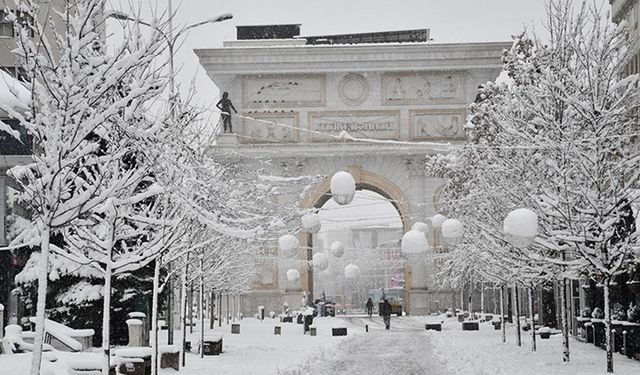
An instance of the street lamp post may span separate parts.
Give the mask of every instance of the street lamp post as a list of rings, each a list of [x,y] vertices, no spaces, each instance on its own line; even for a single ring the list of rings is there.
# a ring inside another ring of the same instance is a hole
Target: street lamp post
[[[503,224],[503,230],[508,242],[512,244],[515,248],[525,249],[531,245],[534,241],[538,231],[538,218],[536,213],[529,209],[523,208],[512,210],[505,218]],[[536,351],[535,324],[533,305],[533,288],[530,288],[529,297],[532,339],[532,351]],[[518,345],[521,345],[518,309],[518,303],[517,286],[514,286],[516,301],[516,324]]]

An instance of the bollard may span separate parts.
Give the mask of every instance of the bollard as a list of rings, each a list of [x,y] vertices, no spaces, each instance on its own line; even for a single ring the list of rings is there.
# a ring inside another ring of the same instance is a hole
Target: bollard
[[[622,347],[623,353],[626,357],[628,355],[627,348],[627,332],[625,329],[622,333],[623,337],[623,345]]]
[[[143,340],[143,322],[138,319],[129,319],[125,322],[128,326],[129,338],[128,347],[141,347]]]
[[[368,325],[365,325],[365,332],[368,333],[369,331]]]

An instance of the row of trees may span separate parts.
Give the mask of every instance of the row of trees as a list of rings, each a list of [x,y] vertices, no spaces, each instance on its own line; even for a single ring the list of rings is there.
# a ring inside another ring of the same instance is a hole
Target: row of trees
[[[565,280],[583,275],[594,279],[604,288],[607,359],[607,371],[613,372],[609,291],[615,277],[630,270],[638,261],[638,240],[632,208],[639,198],[640,171],[637,167],[640,157],[638,138],[640,87],[638,76],[623,77],[623,66],[627,62],[629,42],[625,25],[612,25],[596,6],[576,8],[569,0],[555,0],[548,3],[547,35],[539,36],[525,32],[515,37],[512,48],[503,55],[503,76],[495,82],[490,82],[480,88],[475,103],[471,105],[467,126],[468,141],[448,155],[432,157],[429,167],[431,172],[444,178],[447,183],[441,198],[446,210],[465,223],[467,234],[464,245],[453,250],[441,273],[443,282],[457,283],[460,269],[468,276],[500,285],[517,285],[532,288],[554,280],[562,285],[561,304],[564,335],[564,360],[569,361],[569,350]],[[502,232],[502,221],[509,212],[518,207],[532,208],[539,216],[539,231],[535,243],[527,248],[512,247]]]
[[[203,296],[205,289],[239,293],[247,290],[254,277],[253,261],[258,241],[274,231],[282,230],[296,212],[289,212],[274,220],[278,213],[267,198],[273,187],[267,182],[257,183],[229,159],[214,159],[206,153],[207,147],[193,129],[201,114],[188,105],[189,100],[164,99],[170,80],[162,57],[172,22],[167,19],[154,19],[150,33],[144,35],[135,21],[124,25],[123,42],[106,46],[104,0],[80,0],[67,3],[49,15],[60,19],[38,24],[38,1],[27,0],[20,3],[16,13],[10,15],[18,35],[18,54],[29,79],[31,99],[26,113],[3,107],[33,138],[33,163],[12,168],[9,173],[19,187],[18,202],[29,210],[30,218],[10,244],[11,249],[33,247],[39,250],[19,278],[28,285],[37,274],[36,332],[31,374],[40,374],[48,282],[68,273],[76,279],[65,295],[71,300],[97,299],[94,286],[99,284],[103,304],[102,323],[103,373],[108,375],[110,354],[110,317],[114,280],[134,274],[142,268],[153,269],[152,306],[152,345],[157,348],[157,325],[159,297],[172,280],[179,281],[184,295],[188,284],[198,283]],[[35,24],[20,22],[28,14]],[[157,357],[154,353],[153,372],[157,367]],[[184,318],[186,304],[183,300],[182,313]]]

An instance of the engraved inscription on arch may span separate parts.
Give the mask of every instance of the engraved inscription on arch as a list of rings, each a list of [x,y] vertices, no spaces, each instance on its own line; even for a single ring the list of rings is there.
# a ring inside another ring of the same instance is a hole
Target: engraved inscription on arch
[[[382,75],[382,103],[386,105],[407,104],[457,103],[464,103],[465,94],[464,89],[465,85],[464,80],[464,74],[460,72],[400,72],[396,73],[386,73]]]
[[[285,75],[273,75],[243,76],[243,103],[246,108],[269,108],[306,107],[311,107],[324,106],[325,100],[325,76],[321,74],[289,74]]]

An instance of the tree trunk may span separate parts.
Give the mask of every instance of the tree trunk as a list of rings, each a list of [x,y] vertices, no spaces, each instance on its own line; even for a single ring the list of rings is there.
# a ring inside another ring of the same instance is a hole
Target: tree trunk
[[[104,356],[103,359],[102,375],[109,375],[110,367],[110,314],[111,292],[112,266],[111,251],[109,248],[109,257],[108,255],[105,276],[105,280],[103,296],[103,311],[102,334],[102,347]]]
[[[38,280],[38,287],[36,315],[36,327],[32,357],[31,370],[31,375],[39,375],[41,366],[43,345],[44,341],[46,298],[48,278],[48,270],[50,246],[49,247],[50,228],[47,227],[43,229],[41,244],[41,262]]]
[[[193,283],[191,283],[190,288],[190,290],[188,302],[188,308],[189,324],[189,328],[190,334],[193,334],[193,294],[194,292]]]
[[[151,375],[156,375],[158,366],[157,367],[158,351],[158,303],[160,264],[160,257],[155,260],[153,283],[152,313],[151,341],[152,350],[151,371]]]
[[[519,297],[518,288],[516,284],[515,283],[513,288],[514,306],[514,315],[516,327],[516,340],[517,346],[521,346],[522,342],[521,341],[521,329],[519,315],[520,314],[519,309]]]
[[[180,352],[182,357],[181,358],[182,367],[186,367],[186,355],[185,350],[187,338],[186,336],[187,332],[186,327],[186,315],[187,303],[186,294],[187,290],[186,285],[188,266],[187,264],[183,269],[181,277],[181,309],[180,313],[181,321],[182,343],[182,347]]]
[[[570,362],[569,334],[568,323],[567,295],[566,297],[566,280],[564,277],[561,281],[561,290],[560,294],[561,302],[561,320],[563,336],[563,362]]]
[[[200,281],[199,302],[199,306],[200,328],[200,344],[201,342],[200,358],[204,358],[204,323],[205,325],[203,309],[204,295],[204,258],[202,254],[200,257]]]
[[[530,309],[531,329],[532,345],[531,350],[535,352],[537,348],[536,347],[536,338],[535,321],[534,300],[534,288],[530,286],[529,291],[529,301]]]
[[[501,319],[500,317],[502,332],[502,342],[506,342],[506,322],[504,318],[504,294],[505,286],[501,284],[500,291],[500,309]]]
[[[215,293],[216,292],[212,291],[210,297],[210,304],[209,308],[210,322],[209,329],[214,329],[215,317]]]
[[[219,327],[221,327],[222,323],[222,292],[219,292],[218,303],[219,317],[218,322],[219,320]]]
[[[605,329],[606,347],[607,369],[607,373],[614,373],[613,364],[613,350],[611,336],[611,316],[609,296],[610,288],[610,284],[611,280],[610,277],[606,277],[604,281],[604,297]]]

